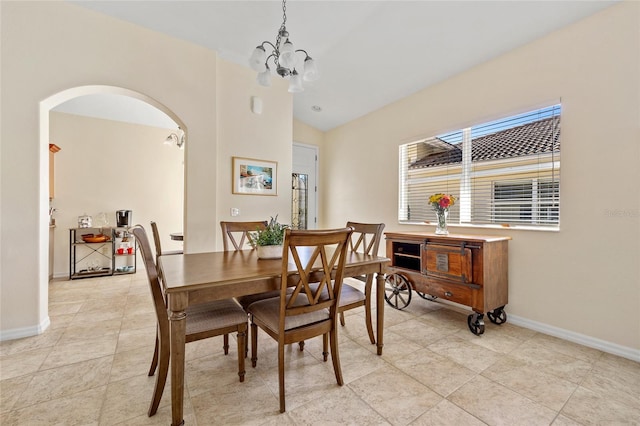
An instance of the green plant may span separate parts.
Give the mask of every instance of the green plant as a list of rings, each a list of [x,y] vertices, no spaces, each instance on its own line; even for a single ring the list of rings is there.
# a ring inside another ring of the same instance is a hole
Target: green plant
[[[258,246],[283,245],[285,231],[288,227],[288,225],[281,224],[277,222],[277,214],[276,217],[271,217],[270,221],[265,229],[250,233],[251,236],[250,241],[251,245],[255,247]]]

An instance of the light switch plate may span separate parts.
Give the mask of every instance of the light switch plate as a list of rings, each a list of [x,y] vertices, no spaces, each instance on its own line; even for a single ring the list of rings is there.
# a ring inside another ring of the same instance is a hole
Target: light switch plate
[[[240,212],[238,208],[231,208],[230,211],[230,213],[232,217],[239,216]]]

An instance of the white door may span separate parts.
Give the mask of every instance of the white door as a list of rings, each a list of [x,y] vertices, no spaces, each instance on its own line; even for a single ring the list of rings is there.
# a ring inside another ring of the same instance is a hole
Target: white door
[[[306,190],[301,196],[295,187],[292,191],[292,224],[299,223],[303,229],[317,229],[317,163],[318,149],[316,146],[297,143],[293,143],[293,150],[292,181],[293,183],[297,175],[301,175],[299,181],[303,183],[299,189]]]

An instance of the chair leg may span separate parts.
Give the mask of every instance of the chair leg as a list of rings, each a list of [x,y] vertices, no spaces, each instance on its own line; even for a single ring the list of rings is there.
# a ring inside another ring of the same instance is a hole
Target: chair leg
[[[285,413],[285,389],[284,370],[285,366],[284,359],[284,343],[280,341],[278,343],[278,359],[279,381],[279,393],[280,409],[280,413]]]
[[[258,331],[258,327],[252,321],[251,326],[251,337],[252,355],[251,359],[252,363],[252,367],[255,368],[257,363],[257,353]]]
[[[328,339],[329,341],[328,334],[326,333],[324,334],[323,335],[323,351],[322,353],[324,361],[325,363],[328,359],[329,352],[328,349]]]
[[[345,321],[344,312],[340,312],[340,320],[341,326],[345,326]]]
[[[150,417],[156,414],[163,393],[167,378],[170,358],[169,355],[169,343],[167,338],[164,342],[161,338],[159,342],[158,373],[155,384],[153,396],[148,412],[148,416]]]
[[[371,301],[371,296],[369,290],[365,296],[365,321],[371,344],[375,344],[376,343],[373,330],[372,324]]]
[[[330,333],[331,353],[334,371],[338,385],[343,386],[343,379],[340,362],[338,350],[338,341],[337,331],[335,327]]]
[[[148,376],[153,376],[157,367],[158,364],[159,348],[158,330],[156,330],[156,335],[154,352],[150,368],[148,374]]]
[[[297,344],[299,344],[299,349],[301,352],[304,351],[305,342],[303,341],[301,341]]]
[[[245,353],[244,355],[246,359],[248,357],[249,343],[249,330],[247,330],[246,342],[245,349]]]
[[[249,344],[249,329],[247,329],[246,343],[245,346],[245,358],[249,357],[248,356]],[[250,318],[247,319],[250,320]]]
[[[237,334],[237,339],[238,361],[238,373],[240,382],[244,382],[245,374],[245,363],[247,336],[247,327],[245,323],[244,327],[240,327]]]
[[[228,355],[229,349],[229,336],[228,334],[224,334],[223,340],[224,340],[223,346],[224,354],[227,355]]]

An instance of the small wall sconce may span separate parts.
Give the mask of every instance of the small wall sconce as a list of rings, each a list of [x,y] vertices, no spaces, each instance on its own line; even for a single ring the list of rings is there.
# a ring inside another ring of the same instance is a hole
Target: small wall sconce
[[[177,133],[172,133],[168,135],[164,142],[165,145],[170,145],[174,143],[175,143],[178,148],[183,149],[184,149],[184,145],[186,141],[186,139],[184,131],[179,127],[178,128],[178,133],[181,135],[175,134]]]

